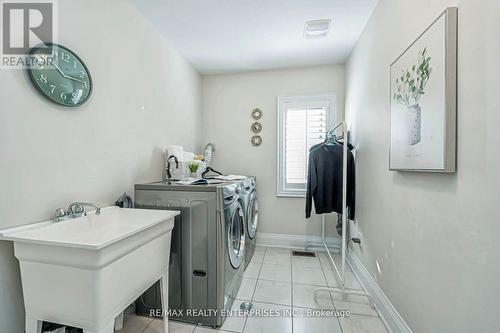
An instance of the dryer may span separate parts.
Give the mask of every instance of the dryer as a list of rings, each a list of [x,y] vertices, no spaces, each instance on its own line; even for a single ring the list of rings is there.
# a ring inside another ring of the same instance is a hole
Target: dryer
[[[257,196],[256,185],[256,181],[255,177],[249,177],[243,181],[244,197],[245,204],[246,218],[246,243],[247,251],[246,249],[245,269],[251,261],[255,251],[256,246],[256,242],[257,230],[259,219],[259,205]]]
[[[169,301],[170,319],[216,327],[221,326],[225,319],[223,310],[230,310],[243,279],[246,245],[246,212],[244,206],[242,181],[203,185],[179,185],[174,182],[170,184],[165,182],[135,185],[135,203],[138,208],[172,209],[182,211],[176,218],[172,235],[169,274]],[[151,310],[161,309],[159,298],[159,285],[154,285],[136,303],[137,313],[149,315]]]

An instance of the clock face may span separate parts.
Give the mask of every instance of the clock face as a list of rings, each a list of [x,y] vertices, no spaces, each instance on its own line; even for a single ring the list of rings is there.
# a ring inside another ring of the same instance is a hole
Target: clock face
[[[30,50],[30,56],[34,59],[33,64],[28,70],[29,75],[33,83],[41,93],[53,102],[66,106],[77,106],[82,104],[90,97],[92,90],[92,82],[90,74],[87,68],[81,59],[74,53],[66,47],[56,44],[47,43],[35,47]]]

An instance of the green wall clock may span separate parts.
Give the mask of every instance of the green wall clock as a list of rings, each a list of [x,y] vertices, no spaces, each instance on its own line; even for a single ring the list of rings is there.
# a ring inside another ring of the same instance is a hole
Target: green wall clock
[[[85,103],[91,95],[92,91],[92,81],[90,73],[82,60],[73,52],[69,49],[61,45],[50,43],[46,43],[33,47],[30,51],[30,57],[34,58],[33,64],[28,70],[29,76],[33,84],[41,94],[53,102],[65,106],[74,107]]]

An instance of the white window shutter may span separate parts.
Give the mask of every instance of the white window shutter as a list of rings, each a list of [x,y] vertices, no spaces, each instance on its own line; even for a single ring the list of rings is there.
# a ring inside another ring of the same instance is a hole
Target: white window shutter
[[[288,197],[305,197],[306,191],[309,151],[312,146],[324,141],[325,135],[328,125],[336,121],[336,98],[335,93],[315,95],[278,97],[278,132],[277,195]]]
[[[285,181],[289,184],[306,184],[307,180],[307,173],[309,150],[312,146],[323,141],[326,128],[326,108],[302,109],[286,109],[285,140]]]

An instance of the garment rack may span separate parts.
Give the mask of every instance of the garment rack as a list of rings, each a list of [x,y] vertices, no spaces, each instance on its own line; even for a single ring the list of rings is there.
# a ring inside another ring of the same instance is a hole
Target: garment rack
[[[314,299],[317,305],[317,296],[319,291],[327,291],[341,293],[344,297],[349,294],[351,295],[366,296],[372,308],[375,308],[375,304],[372,297],[364,290],[360,291],[345,288],[346,255],[347,239],[347,169],[348,133],[346,123],[343,120],[335,125],[332,129],[326,132],[326,138],[329,139],[338,128],[342,128],[342,135],[336,138],[343,139],[342,147],[343,145],[343,172],[342,205],[342,241],[340,247],[333,247],[340,253],[342,258],[340,272],[334,260],[326,241],[325,224],[325,215],[322,213],[322,239],[321,243],[308,243],[306,246],[306,250],[311,247],[324,247],[334,269],[336,279],[340,287],[319,287],[314,290]]]

